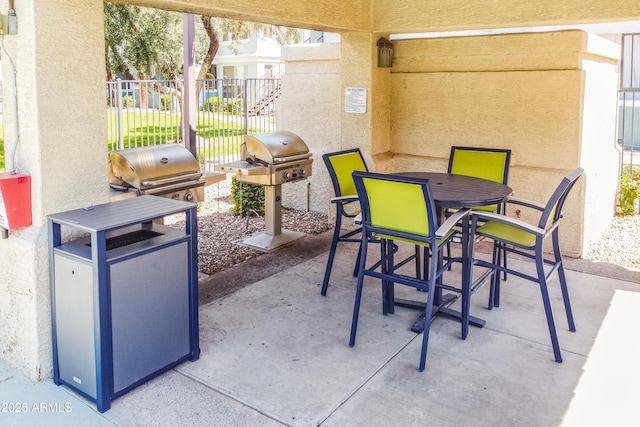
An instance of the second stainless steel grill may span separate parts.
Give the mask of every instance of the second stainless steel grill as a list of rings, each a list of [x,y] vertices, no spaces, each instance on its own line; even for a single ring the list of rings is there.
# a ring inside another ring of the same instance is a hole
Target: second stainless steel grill
[[[266,251],[270,251],[304,236],[305,234],[281,229],[281,184],[295,182],[306,179],[312,175],[312,156],[305,142],[297,135],[288,131],[279,132],[251,135],[247,135],[241,147],[241,155],[243,160],[217,166],[215,170],[223,172],[234,173],[238,181],[265,186],[265,231],[243,239],[237,243]]]
[[[242,160],[217,166],[216,170],[235,174],[238,180],[259,185],[276,185],[289,182],[293,182],[305,179],[312,175],[312,159],[307,146],[300,137],[291,132],[285,131],[279,132],[245,136],[245,142],[241,147],[241,156]]]

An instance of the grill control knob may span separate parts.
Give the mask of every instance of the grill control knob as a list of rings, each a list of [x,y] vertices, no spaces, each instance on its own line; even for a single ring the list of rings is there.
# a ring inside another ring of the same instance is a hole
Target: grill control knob
[[[283,174],[283,178],[285,179],[289,179],[291,176],[290,172],[286,171],[288,172],[284,172]]]
[[[187,192],[184,197],[185,201],[188,201],[189,202],[193,200],[193,195],[189,192]]]
[[[306,172],[304,169],[300,169],[299,172],[300,175],[303,176],[307,173]]]

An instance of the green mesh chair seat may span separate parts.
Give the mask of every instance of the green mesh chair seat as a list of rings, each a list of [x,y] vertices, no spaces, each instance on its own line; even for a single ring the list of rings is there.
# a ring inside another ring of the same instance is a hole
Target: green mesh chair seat
[[[455,233],[454,227],[459,220],[468,214],[469,210],[460,210],[445,223],[438,228],[436,210],[428,181],[404,176],[379,174],[364,172],[354,172],[353,177],[361,205],[363,233],[355,301],[349,346],[355,345],[358,318],[365,276],[377,278],[382,281],[382,314],[393,313],[393,284],[396,283],[413,287],[426,293],[425,319],[419,371],[425,370],[430,323],[432,318],[435,290],[447,268],[442,265],[441,250]],[[404,241],[424,248],[430,271],[424,274],[413,277],[399,270],[394,261],[396,250],[395,241]],[[380,261],[367,266],[367,255],[370,241],[367,236],[375,235],[380,241]],[[469,315],[468,310],[462,314],[462,322],[468,324]],[[463,296],[467,302],[469,296]]]
[[[559,227],[562,216],[562,208],[570,191],[584,172],[580,167],[563,178],[563,179],[546,204],[544,205],[515,198],[510,199],[507,203],[514,204],[540,212],[540,217],[537,225],[530,224],[522,220],[494,213],[473,211],[471,234],[494,240],[492,261],[475,260],[473,264],[491,269],[491,274],[485,277],[491,280],[489,303],[489,309],[500,305],[500,289],[501,281],[499,271],[507,272],[521,278],[538,283],[540,288],[555,359],[559,364],[562,359],[548,291],[548,279],[556,271],[558,275],[567,319],[570,331],[575,331],[575,327],[563,265],[559,241]],[[526,274],[513,268],[508,268],[500,262],[500,255],[503,251],[514,253],[534,261],[536,266],[536,276]],[[543,246],[547,238],[552,238],[553,258],[544,257]]]

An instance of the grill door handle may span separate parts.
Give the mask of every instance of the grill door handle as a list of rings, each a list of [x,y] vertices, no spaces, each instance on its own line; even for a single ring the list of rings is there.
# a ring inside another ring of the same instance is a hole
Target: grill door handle
[[[193,180],[197,180],[202,176],[202,172],[194,172],[196,173],[184,174],[175,176],[156,180],[144,181],[141,182],[141,187],[153,187],[165,185],[173,183],[178,182]]]
[[[283,157],[279,157],[272,159],[274,160],[274,164],[278,164],[287,162],[291,162],[299,160],[305,160],[312,156],[308,153],[304,153],[306,154],[291,155],[293,156]]]

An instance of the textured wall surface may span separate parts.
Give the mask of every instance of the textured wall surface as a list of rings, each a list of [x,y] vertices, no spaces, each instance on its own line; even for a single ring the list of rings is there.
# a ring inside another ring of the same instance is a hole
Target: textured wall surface
[[[640,4],[634,0],[622,0],[613,2],[606,0],[543,0],[535,1],[479,0],[474,1],[454,0],[443,2],[426,2],[415,0],[372,0],[373,18],[373,31],[392,33],[404,33],[434,31],[468,30],[472,29],[521,27],[578,23],[583,22],[608,22],[640,19]]]
[[[567,212],[571,220],[563,224],[563,248],[568,255],[580,256],[584,248],[583,236],[589,241],[600,235],[613,214],[617,153],[614,146],[616,92],[615,83],[617,46],[605,41],[599,44],[582,31],[399,41],[395,42],[397,54],[391,76],[391,125],[393,140],[391,148],[399,170],[426,169],[445,171],[451,145],[463,145],[512,149],[510,184],[518,196],[544,202],[567,172],[578,166],[586,167],[587,172],[601,175],[597,182],[584,180],[571,197]],[[610,171],[602,174],[600,168]]]
[[[48,247],[46,221],[47,214],[108,201],[106,169],[107,150],[104,87],[105,78],[102,4],[91,1],[57,0],[37,0],[33,2],[16,2],[16,13],[18,17],[18,35],[5,36],[5,46],[16,64],[18,119],[12,113],[16,98],[4,96],[4,123],[6,148],[11,145],[17,131],[20,136],[15,165],[18,172],[30,174],[32,181],[32,226],[12,232],[9,238],[0,242],[0,350],[2,357],[35,380],[52,376]],[[12,76],[9,61],[2,61],[3,76]],[[7,93],[13,93],[13,82],[6,77],[3,82]],[[1,10],[6,13],[6,3]]]
[[[289,130],[300,136],[305,142],[313,154],[313,176],[307,180],[297,183],[283,185],[283,206],[299,209],[308,209],[327,213],[328,207],[330,180],[321,156],[326,152],[340,149],[340,112],[342,108],[340,85],[340,44],[324,44],[312,46],[291,46],[283,49],[283,58],[286,62],[286,74],[282,80],[282,95],[278,107],[278,130]]]
[[[565,0],[560,2],[556,0],[529,1],[487,0],[474,1],[458,0],[431,2],[416,0],[356,0],[347,2],[336,0],[318,0],[314,1],[284,0],[257,2],[250,0],[227,1],[223,0],[114,0],[119,3],[127,3],[187,12],[286,25],[295,27],[331,31],[361,31],[377,33],[401,33],[498,28],[636,20],[640,19],[640,6],[636,0],[622,0],[614,2],[606,0]]]
[[[375,138],[373,134],[371,120],[378,108],[388,108],[387,88],[373,93],[371,65],[374,52],[371,35],[350,32],[342,35],[340,44],[306,47],[302,46],[286,48],[283,53],[287,71],[283,81],[283,93],[278,124],[279,128],[299,133],[314,154],[314,175],[309,181],[283,186],[283,204],[288,207],[307,209],[332,214],[329,198],[333,195],[330,179],[321,157],[323,153],[359,147],[371,168],[376,170],[372,157],[372,142]],[[345,90],[350,87],[363,88],[367,90],[366,113],[345,112]],[[376,94],[383,93],[382,98]],[[388,121],[381,125],[387,126]]]
[[[275,24],[300,28],[330,31],[336,32],[340,30],[361,31],[368,31],[371,26],[371,5],[369,0],[355,0],[346,2],[338,0],[317,0],[311,1],[289,0],[277,0],[257,2],[253,0],[188,0],[116,0],[115,3],[126,3],[186,12],[258,22],[267,22]]]

